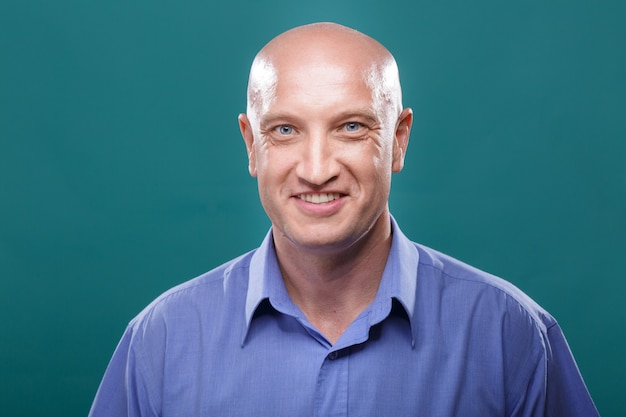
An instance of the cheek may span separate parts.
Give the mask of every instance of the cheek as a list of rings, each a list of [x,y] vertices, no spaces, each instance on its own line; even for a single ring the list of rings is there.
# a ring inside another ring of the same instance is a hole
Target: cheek
[[[392,142],[390,139],[386,139],[386,135],[371,141],[372,147],[362,157],[367,156],[371,161],[379,175],[387,174],[387,171],[391,172],[392,158]]]
[[[369,175],[374,186],[384,193],[388,193],[391,181],[392,171],[392,145],[390,140],[381,139],[374,151],[372,151],[369,159],[371,163],[368,168],[363,168],[369,170]]]
[[[267,176],[269,172],[268,168],[272,166],[271,160],[271,156],[266,145],[257,143],[255,145],[254,150],[256,162],[257,172],[258,178],[261,179]]]
[[[289,154],[266,146],[258,146],[255,151],[256,159],[257,180],[259,184],[259,189],[268,195],[272,192],[274,187],[279,187],[279,182],[283,181],[289,171]]]

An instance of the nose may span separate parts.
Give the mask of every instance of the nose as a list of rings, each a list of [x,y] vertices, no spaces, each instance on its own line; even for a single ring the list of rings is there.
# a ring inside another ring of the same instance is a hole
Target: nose
[[[337,160],[336,150],[333,145],[332,139],[327,136],[325,132],[316,132],[308,135],[303,143],[302,152],[297,170],[297,174],[301,180],[314,187],[320,187],[336,179],[339,174],[340,166]]]

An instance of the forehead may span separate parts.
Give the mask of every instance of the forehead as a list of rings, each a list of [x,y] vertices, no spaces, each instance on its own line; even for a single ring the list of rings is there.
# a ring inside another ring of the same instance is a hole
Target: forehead
[[[304,103],[319,107],[327,107],[340,102],[347,106],[349,102],[359,102],[358,107],[369,106],[375,112],[384,111],[384,106],[400,97],[395,91],[399,89],[397,70],[392,56],[381,46],[373,41],[351,33],[326,33],[317,31],[315,35],[297,32],[270,42],[255,58],[250,76],[248,95],[249,109],[260,115],[277,106],[291,106]]]
[[[312,111],[316,109],[324,109],[328,111],[346,111],[351,107],[363,108],[368,106],[373,113],[378,111],[375,89],[371,84],[377,84],[381,77],[371,75],[371,69],[343,62],[310,59],[306,61],[296,60],[284,63],[276,62],[267,62],[262,65],[257,65],[257,72],[255,76],[254,91],[249,97],[255,112],[260,116],[269,112]]]
[[[333,123],[339,118],[365,113],[375,119],[380,119],[381,109],[374,103],[374,96],[363,75],[353,69],[335,65],[307,65],[296,71],[278,72],[273,96],[269,97],[265,107],[266,111],[260,115],[262,120],[272,119],[277,115],[311,121],[321,121]]]
[[[350,90],[353,93],[364,93],[371,96],[371,90],[368,80],[367,71],[362,68],[356,66],[339,63],[324,61],[311,61],[307,63],[300,63],[277,67],[274,85],[274,94],[282,96],[287,96],[293,93],[298,92],[306,94],[314,94],[317,92],[327,94],[334,89]]]

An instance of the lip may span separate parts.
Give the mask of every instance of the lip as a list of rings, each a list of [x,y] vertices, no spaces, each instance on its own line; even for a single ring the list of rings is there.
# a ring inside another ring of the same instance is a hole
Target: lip
[[[329,216],[338,212],[345,203],[347,194],[331,191],[326,192],[305,192],[296,194],[292,196],[297,206],[306,214],[316,216]]]

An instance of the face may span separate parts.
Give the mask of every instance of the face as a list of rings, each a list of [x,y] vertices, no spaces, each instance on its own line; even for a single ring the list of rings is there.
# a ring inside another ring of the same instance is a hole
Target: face
[[[248,111],[248,115],[240,115],[240,127],[248,150],[250,174],[257,178],[261,202],[272,222],[277,247],[291,246],[310,251],[334,251],[347,249],[366,237],[384,230],[379,227],[382,221],[388,222],[387,202],[389,194],[392,172],[401,171],[411,123],[411,109],[399,112],[398,108],[381,99],[368,85],[367,80],[376,79],[359,65],[339,65],[320,59],[304,64],[290,63],[276,66],[276,73],[267,76],[271,87],[262,87],[263,95]]]

